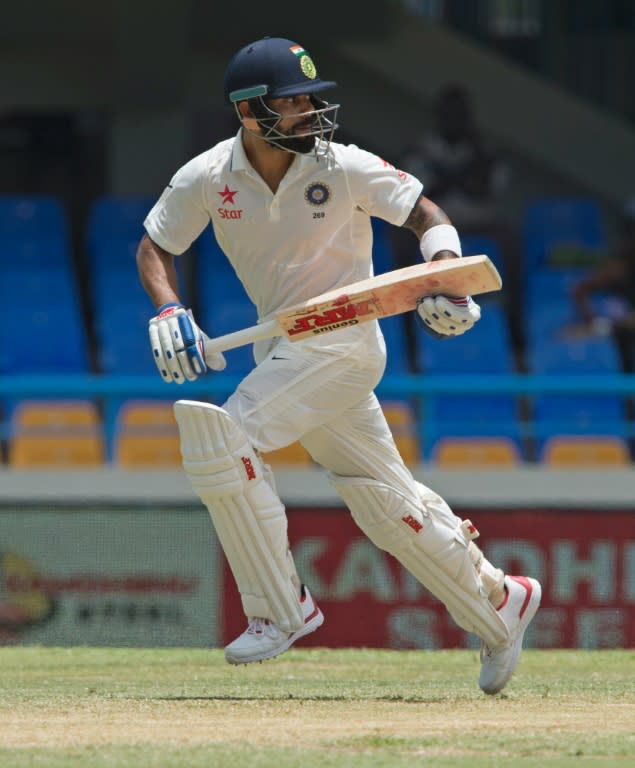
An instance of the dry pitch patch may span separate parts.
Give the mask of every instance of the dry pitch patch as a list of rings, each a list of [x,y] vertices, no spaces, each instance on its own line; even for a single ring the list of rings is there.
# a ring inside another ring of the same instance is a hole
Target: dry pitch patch
[[[220,651],[185,650],[13,648],[0,650],[0,764],[8,766],[57,765],[180,766],[213,765],[288,766],[340,765],[397,766],[415,757],[432,759],[434,765],[459,765],[466,758],[472,766],[528,764],[555,765],[581,764],[603,766],[629,764],[635,751],[635,653],[631,651],[526,651],[517,674],[503,694],[487,698],[477,689],[478,661],[475,651],[438,652],[298,649],[270,662],[238,668],[226,666]]]

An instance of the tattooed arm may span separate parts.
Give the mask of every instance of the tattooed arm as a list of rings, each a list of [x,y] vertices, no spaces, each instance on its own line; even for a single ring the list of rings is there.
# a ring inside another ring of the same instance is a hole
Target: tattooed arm
[[[422,194],[417,201],[408,217],[402,226],[414,232],[420,241],[428,230],[437,225],[451,225],[450,219],[442,209]],[[432,256],[432,260],[438,260],[451,258],[455,258],[460,255],[452,250],[441,250]]]

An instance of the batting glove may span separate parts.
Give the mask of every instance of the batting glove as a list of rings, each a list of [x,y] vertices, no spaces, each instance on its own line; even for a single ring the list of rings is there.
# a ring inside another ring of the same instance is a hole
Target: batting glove
[[[208,367],[218,371],[223,370],[227,364],[224,357],[220,352],[205,356],[204,343],[208,338],[200,329],[195,322],[191,311],[177,303],[169,303],[160,307],[157,315],[149,321],[149,337],[155,363],[164,381],[168,383],[175,382],[180,385],[186,380],[192,381],[206,373]]]
[[[480,319],[481,313],[479,305],[470,297],[452,298],[442,295],[434,297],[424,297],[417,302],[417,313],[422,327],[433,337],[442,339],[462,334],[471,328]]]

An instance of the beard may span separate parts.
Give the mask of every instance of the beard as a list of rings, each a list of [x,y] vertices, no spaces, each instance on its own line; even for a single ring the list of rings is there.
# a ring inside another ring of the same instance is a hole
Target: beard
[[[296,153],[305,154],[312,152],[315,148],[315,141],[316,137],[315,133],[310,134],[297,134],[294,132],[298,126],[286,131],[277,130],[273,136],[269,139],[273,145],[282,151],[287,151]],[[308,120],[302,125],[314,132],[320,126],[317,120]]]
[[[314,150],[315,144],[315,135],[297,136],[292,135],[287,138],[281,138],[277,140],[281,143],[277,146],[283,151],[287,151],[296,152],[302,154],[306,154]]]

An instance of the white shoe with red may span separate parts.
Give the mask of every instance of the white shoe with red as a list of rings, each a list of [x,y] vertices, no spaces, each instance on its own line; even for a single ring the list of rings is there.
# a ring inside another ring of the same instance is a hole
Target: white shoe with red
[[[324,616],[312,597],[307,587],[303,585],[300,600],[303,609],[304,625],[298,630],[291,633],[283,631],[268,619],[258,618],[251,618],[247,629],[237,638],[225,648],[225,657],[227,662],[231,664],[246,664],[251,662],[260,661],[274,657],[286,651],[295,641],[319,628],[324,623]]]
[[[541,598],[541,586],[537,580],[522,576],[505,576],[506,595],[503,604],[497,609],[510,630],[510,635],[507,644],[490,649],[485,642],[481,642],[481,669],[479,681],[480,688],[487,694],[495,694],[501,691],[510,679],[518,663],[522,648],[524,632],[538,610]]]

